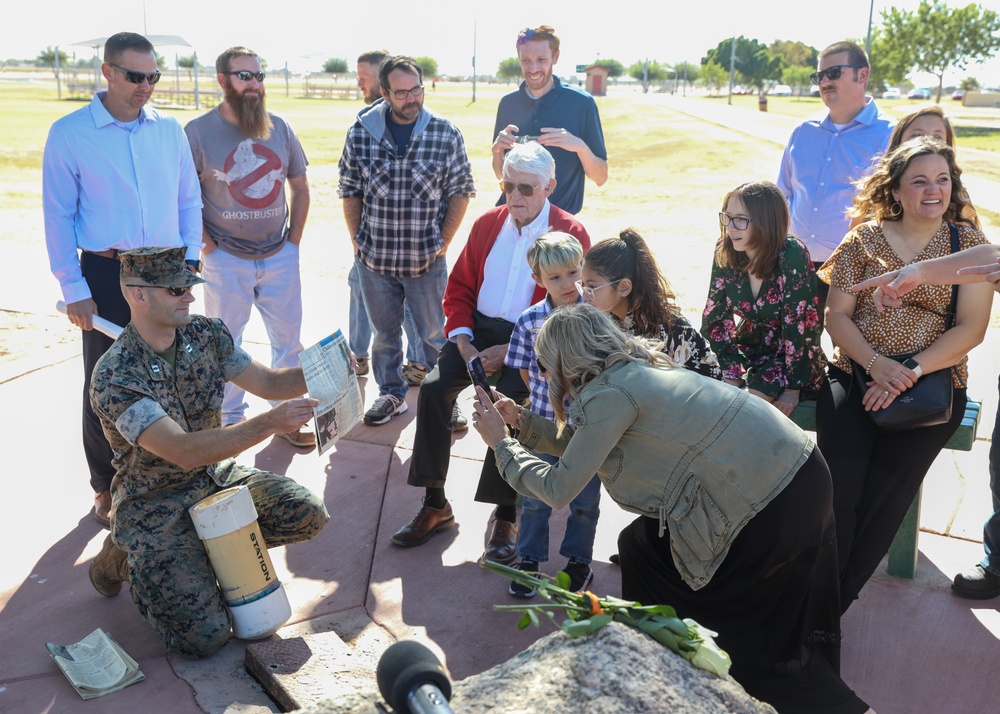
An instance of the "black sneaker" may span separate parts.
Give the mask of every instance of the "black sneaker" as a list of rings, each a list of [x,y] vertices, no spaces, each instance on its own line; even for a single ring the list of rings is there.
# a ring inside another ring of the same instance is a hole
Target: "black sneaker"
[[[386,394],[378,397],[374,404],[364,415],[364,423],[368,425],[379,425],[387,423],[392,417],[406,412],[408,408],[406,402],[402,399],[390,394]]]
[[[967,571],[956,575],[951,586],[954,593],[961,597],[973,599],[990,599],[1000,596],[1000,577],[987,570],[980,564]]]
[[[570,559],[563,570],[570,578],[570,584],[568,588],[571,592],[580,592],[586,589],[593,579],[593,572],[589,564],[581,563],[574,560]]]
[[[536,596],[536,589],[511,580],[508,590],[509,594],[514,597],[524,599],[528,599]],[[521,561],[513,565],[513,567],[524,572],[535,573],[539,573],[539,563],[529,559],[522,559]]]
[[[453,408],[451,421],[448,428],[453,432],[462,432],[468,430],[469,427],[467,418],[462,413],[457,403]]]

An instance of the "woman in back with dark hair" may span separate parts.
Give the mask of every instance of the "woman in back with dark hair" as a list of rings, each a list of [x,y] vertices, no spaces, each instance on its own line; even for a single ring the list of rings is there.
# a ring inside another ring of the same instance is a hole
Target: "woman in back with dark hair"
[[[817,283],[808,250],[803,243],[788,234],[790,220],[786,199],[775,184],[765,181],[742,184],[726,195],[719,215],[721,234],[716,247],[711,279],[701,330],[718,356],[725,381],[769,402],[785,415],[790,416],[800,400],[800,392],[814,398],[824,381],[826,361],[820,342]]]
[[[597,242],[586,255],[582,270],[582,279],[576,284],[584,300],[605,312],[629,333],[663,342],[662,351],[681,366],[715,379],[722,379],[722,370],[710,345],[682,314],[675,301],[676,297],[664,275],[660,271],[647,243],[635,229],[627,228],[616,237]]]

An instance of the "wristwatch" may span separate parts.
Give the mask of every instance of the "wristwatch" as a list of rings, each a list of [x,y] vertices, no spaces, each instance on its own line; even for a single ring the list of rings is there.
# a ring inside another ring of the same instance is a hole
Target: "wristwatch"
[[[188,259],[190,260],[185,260],[185,263],[192,268],[193,268],[196,273],[201,273],[203,266],[202,260],[192,260]]]
[[[912,371],[920,378],[922,374],[922,369],[920,364],[913,358],[909,358],[902,362],[903,365]]]

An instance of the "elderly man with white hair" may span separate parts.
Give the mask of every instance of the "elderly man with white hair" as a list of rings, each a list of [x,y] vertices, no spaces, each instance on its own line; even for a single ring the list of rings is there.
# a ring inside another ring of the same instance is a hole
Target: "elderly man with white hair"
[[[546,290],[534,283],[526,258],[527,249],[541,236],[553,229],[570,233],[588,250],[591,241],[585,229],[572,215],[550,204],[549,197],[556,185],[554,160],[547,150],[536,142],[516,144],[504,159],[501,187],[507,199],[504,205],[489,210],[474,223],[470,236],[448,279],[444,297],[446,343],[437,362],[421,386],[417,408],[416,435],[407,483],[426,489],[422,504],[415,517],[392,536],[391,543],[404,547],[418,546],[457,523],[444,492],[450,458],[451,432],[448,427],[457,395],[471,383],[467,370],[467,361],[478,355],[487,373],[501,372],[496,389],[514,399],[524,399],[529,392],[517,370],[505,369],[503,364],[514,323],[526,308],[544,298]],[[500,476],[491,450],[484,461],[475,500],[497,505],[484,559],[508,563],[516,557],[516,493]]]

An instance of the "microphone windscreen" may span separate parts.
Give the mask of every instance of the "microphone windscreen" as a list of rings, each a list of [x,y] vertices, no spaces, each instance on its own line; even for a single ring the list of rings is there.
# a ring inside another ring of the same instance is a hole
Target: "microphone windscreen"
[[[383,654],[377,666],[376,677],[380,693],[396,712],[408,712],[407,697],[409,693],[423,684],[428,683],[435,685],[442,693],[446,699],[450,701],[451,691],[451,683],[440,661],[430,649],[416,641],[400,641],[390,646]]]

